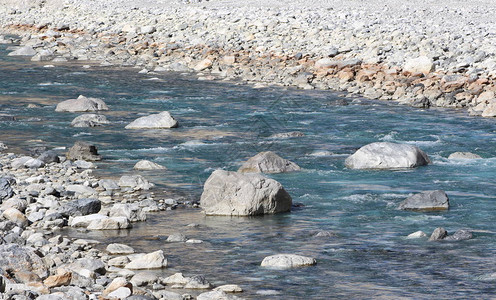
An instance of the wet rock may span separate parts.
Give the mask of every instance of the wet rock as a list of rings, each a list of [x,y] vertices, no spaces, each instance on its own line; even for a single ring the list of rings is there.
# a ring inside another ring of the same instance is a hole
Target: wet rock
[[[481,159],[482,157],[476,154],[469,152],[455,152],[451,154],[450,154],[448,158],[449,159]]]
[[[165,268],[167,265],[167,260],[164,255],[162,249],[154,252],[137,257],[131,260],[131,262],[124,267],[127,269],[135,270],[144,269],[150,269]]]
[[[174,128],[178,126],[178,122],[174,119],[168,111],[165,111],[158,114],[154,114],[136,119],[136,120],[124,127],[127,129],[163,129]]]
[[[259,174],[243,174],[221,170],[216,170],[210,176],[205,183],[203,192],[201,196],[200,204],[207,215],[249,216],[253,215],[272,214],[282,212],[287,212],[291,210],[292,201],[291,197],[284,189],[280,183]]]
[[[45,278],[48,274],[47,269],[43,261],[31,248],[25,247],[20,246],[16,244],[4,244],[0,246],[0,265],[2,270],[6,272],[10,272],[13,274],[20,272],[27,272],[35,274],[41,278]]]
[[[211,288],[211,284],[201,275],[197,275],[190,277],[186,277],[181,273],[176,273],[162,280],[163,283],[177,288],[196,289],[207,289]]]
[[[101,126],[110,123],[104,115],[92,114],[83,114],[73,119],[71,123],[72,128],[73,127],[92,127]]]
[[[214,291],[222,291],[226,293],[236,293],[243,292],[243,290],[239,285],[233,284],[229,284],[225,285],[219,286],[215,288],[214,287]]]
[[[180,233],[174,233],[170,235],[169,235],[167,239],[167,242],[186,242],[187,240],[186,236],[184,234]]]
[[[94,164],[94,163],[83,160],[76,160],[74,163],[75,166],[79,169],[90,169],[98,167]]]
[[[474,238],[473,237],[472,233],[468,230],[462,229],[458,230],[453,234],[453,235],[445,237],[444,240],[452,241],[456,241],[467,240]]]
[[[434,230],[429,239],[429,241],[436,241],[444,239],[448,234],[448,233],[444,228],[440,227]]]
[[[416,146],[405,144],[399,144],[387,142],[375,142],[362,147],[346,159],[345,163],[348,168],[355,169],[383,169],[406,168],[411,168],[426,165],[430,163],[428,156]]]
[[[212,291],[203,293],[197,296],[199,297],[195,298],[198,300],[235,300],[242,299],[238,297],[233,295],[228,294],[222,291],[216,290],[217,291]]]
[[[101,160],[101,156],[98,153],[96,146],[87,143],[82,141],[77,141],[69,150],[66,155],[68,160],[78,160],[93,161],[97,161]]]
[[[141,160],[135,164],[134,169],[139,170],[164,170],[167,169],[163,166],[153,162],[146,160]]]
[[[104,217],[106,218],[97,219],[92,221],[88,224],[87,229],[92,230],[111,230],[126,229],[131,227],[131,225],[126,217]]]
[[[140,175],[123,175],[119,180],[118,186],[122,187],[126,187],[138,190],[148,190],[154,186],[154,185]]]
[[[95,214],[99,212],[101,208],[101,201],[97,199],[87,198],[83,198],[81,199],[73,200],[66,204],[61,207],[59,211],[62,215],[67,216],[82,216],[91,214]]]
[[[287,138],[302,137],[306,135],[302,132],[298,131],[293,131],[291,132],[287,132],[275,134],[272,135],[268,138],[277,139],[285,139]]]
[[[262,267],[288,268],[300,267],[312,265],[316,264],[316,259],[299,255],[291,254],[278,254],[270,256],[264,258],[261,264]]]
[[[428,57],[424,56],[420,56],[420,57],[407,60],[403,68],[403,70],[411,73],[422,73],[427,74],[433,71],[434,69],[434,64],[432,60]]]
[[[402,210],[430,211],[437,210],[445,210],[449,209],[449,199],[445,192],[441,190],[436,190],[432,191],[427,191],[416,194],[409,197],[400,204],[398,208]]]
[[[113,243],[114,244],[109,244],[106,249],[109,254],[132,254],[135,252],[133,248],[127,245],[123,244]]]
[[[408,239],[414,239],[426,237],[428,236],[422,231],[417,231],[413,233],[412,233],[407,236]]]
[[[4,293],[6,288],[6,280],[4,276],[0,275],[0,293]]]
[[[259,153],[250,159],[241,166],[238,170],[238,172],[245,173],[277,173],[297,171],[301,169],[299,166],[292,162],[279,156],[270,151]]]
[[[81,95],[76,99],[70,99],[59,103],[56,107],[55,112],[82,112],[97,111],[108,110],[107,106],[102,99],[94,98],[88,98],[82,95]]]
[[[110,266],[121,268],[122,268],[130,262],[130,259],[126,256],[120,256],[111,259],[106,263]]]

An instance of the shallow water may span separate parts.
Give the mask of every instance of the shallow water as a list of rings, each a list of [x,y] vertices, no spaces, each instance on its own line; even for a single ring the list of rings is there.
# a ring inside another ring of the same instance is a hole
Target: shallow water
[[[93,66],[87,70],[80,64],[69,64],[48,68],[28,60],[6,56],[5,45],[0,45],[0,114],[15,116],[16,121],[0,118],[0,139],[14,150],[24,151],[33,146],[70,147],[77,139],[95,143],[104,157],[97,172],[103,177],[116,177],[133,172],[132,167],[139,159],[148,159],[168,167],[167,171],[142,173],[161,189],[170,190],[193,201],[199,200],[202,184],[216,167],[235,171],[243,161],[261,151],[271,150],[303,167],[301,172],[271,176],[282,183],[296,202],[305,205],[288,214],[251,218],[205,217],[200,210],[188,209],[152,214],[145,223],[136,224],[132,230],[84,233],[65,231],[70,235],[110,242],[128,243],[140,251],[164,250],[172,267],[158,272],[165,276],[181,270],[187,275],[204,274],[213,284],[237,283],[246,290],[241,296],[252,299],[400,298],[493,298],[496,288],[487,275],[496,272],[496,209],[494,176],[496,171],[496,124],[494,120],[469,117],[463,112],[448,110],[421,110],[380,102],[356,101],[346,106],[338,105],[339,96],[330,92],[288,90],[280,88],[257,89],[220,82],[197,81],[189,75],[165,73],[143,75],[132,69]],[[432,158],[432,165],[411,170],[387,171],[355,171],[344,168],[344,158],[363,145],[377,141],[402,142],[420,146]],[[105,114],[113,124],[97,128],[71,128],[70,121],[78,114],[54,112],[56,103],[80,95],[103,98],[110,108]],[[429,189],[444,189],[450,197],[451,209],[446,212],[424,213],[399,211],[395,208],[408,194]],[[122,128],[136,117],[168,109],[178,120],[181,127],[173,130],[130,131]],[[317,266],[284,271],[260,268],[259,263],[267,255],[286,252],[314,256],[318,262]],[[462,228],[476,230],[473,240],[454,243],[404,239],[410,233],[421,229],[429,234],[440,225],[451,233]],[[172,244],[165,241],[172,232],[183,232],[190,238],[204,240],[202,244]],[[445,158],[454,151],[470,151],[483,156],[482,160],[450,161]],[[269,135],[296,130],[306,133],[304,137],[276,140]],[[316,238],[312,235],[321,230],[334,231],[337,237]],[[27,104],[38,104],[39,108],[27,108]],[[186,227],[191,223],[198,223],[200,227]]]

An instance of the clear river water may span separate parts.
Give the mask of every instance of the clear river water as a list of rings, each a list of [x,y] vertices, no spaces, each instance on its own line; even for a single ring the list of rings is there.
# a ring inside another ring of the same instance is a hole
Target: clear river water
[[[415,298],[420,299],[491,298],[496,296],[496,120],[468,116],[464,111],[435,109],[421,110],[384,102],[345,98],[328,91],[306,91],[277,88],[254,89],[248,86],[218,81],[200,81],[190,74],[165,73],[155,74],[138,74],[139,69],[93,66],[88,69],[77,63],[67,63],[50,69],[23,58],[7,56],[7,45],[0,45],[0,140],[9,146],[11,151],[26,152],[28,148],[41,145],[59,149],[72,146],[76,140],[88,141],[96,145],[104,159],[95,172],[102,177],[117,178],[123,174],[136,173],[132,168],[139,159],[147,159],[166,166],[167,171],[149,171],[139,173],[158,185],[155,190],[166,190],[192,201],[199,201],[203,183],[216,168],[236,170],[245,160],[259,152],[270,150],[301,165],[303,171],[269,176],[282,183],[299,207],[286,214],[249,218],[205,217],[199,209],[182,209],[150,214],[146,222],[134,224],[131,230],[82,233],[75,231],[65,231],[69,235],[99,240],[103,247],[110,242],[125,243],[144,253],[161,249],[168,255],[170,267],[156,272],[164,277],[180,271],[187,275],[202,274],[215,285],[238,283],[246,291],[239,296],[249,299]],[[389,141],[417,145],[431,157],[432,165],[415,169],[386,171],[361,171],[346,169],[344,159],[361,146],[375,141]],[[103,98],[111,110],[105,113],[111,124],[103,127],[73,129],[69,123],[78,114],[54,112],[56,103],[80,95]],[[426,213],[397,210],[398,204],[412,193],[441,188],[449,194],[451,207],[448,211]],[[180,123],[180,128],[169,130],[124,130],[124,126],[138,117],[167,109]],[[294,253],[315,257],[318,262],[316,266],[287,270],[264,269],[259,265],[264,257],[278,253]],[[420,230],[429,234],[440,225],[452,233],[459,229],[473,229],[474,239],[457,242],[429,242],[425,239],[405,239],[408,234]],[[182,231],[188,238],[204,240],[202,244],[166,243],[167,235]],[[483,156],[480,160],[448,160],[446,156],[455,151],[469,151]],[[285,139],[272,139],[271,134],[300,130],[305,136]],[[314,237],[318,231],[332,231],[336,235],[328,237]],[[195,222],[199,227],[186,226]],[[15,116],[15,121],[5,116]]]

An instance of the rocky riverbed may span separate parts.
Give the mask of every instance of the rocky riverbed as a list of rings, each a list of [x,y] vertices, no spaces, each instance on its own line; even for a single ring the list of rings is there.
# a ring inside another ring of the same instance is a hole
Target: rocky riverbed
[[[58,0],[22,1],[1,0],[1,21],[4,33],[16,33],[22,36],[22,48],[13,48],[13,55],[25,55],[36,61],[51,64],[77,59],[98,61],[105,65],[138,66],[142,73],[169,71],[196,72],[200,80],[242,80],[260,87],[270,85],[295,86],[304,89],[333,89],[374,99],[392,100],[421,108],[436,107],[467,108],[472,115],[496,116],[495,84],[496,72],[496,28],[491,20],[495,4],[490,1],[435,3],[417,0],[399,4],[395,1],[323,1],[308,3],[292,1],[283,5],[275,1],[148,1],[107,1],[100,3],[89,1],[62,1]],[[1,41],[8,43],[12,40],[4,37]]]

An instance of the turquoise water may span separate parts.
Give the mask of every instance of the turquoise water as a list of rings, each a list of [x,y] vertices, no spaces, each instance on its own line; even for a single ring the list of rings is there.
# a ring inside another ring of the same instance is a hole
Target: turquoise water
[[[180,270],[186,274],[203,274],[215,284],[236,283],[246,289],[242,296],[251,299],[319,299],[342,298],[489,298],[494,297],[496,276],[491,281],[488,275],[496,272],[496,205],[494,176],[496,172],[496,120],[470,117],[465,113],[451,110],[422,110],[381,102],[345,99],[350,105],[340,105],[343,99],[328,91],[301,91],[278,88],[257,89],[223,82],[198,81],[187,74],[137,74],[138,70],[95,66],[85,70],[82,64],[68,64],[50,68],[21,58],[7,57],[4,44],[0,49],[0,114],[15,116],[16,120],[0,117],[0,139],[14,150],[24,151],[33,146],[70,147],[77,139],[95,143],[104,158],[97,171],[102,177],[116,177],[133,172],[132,167],[139,159],[148,159],[168,167],[167,171],[141,173],[157,185],[157,190],[167,190],[191,201],[199,200],[203,183],[215,168],[236,170],[245,160],[261,151],[271,150],[303,167],[302,172],[273,175],[301,206],[289,214],[251,218],[204,217],[199,209],[183,209],[150,215],[147,222],[138,224],[130,231],[81,233],[68,231],[71,235],[113,242],[126,242],[142,252],[163,249],[168,256],[171,267],[160,272],[165,276]],[[431,157],[432,165],[411,170],[391,171],[355,171],[344,168],[344,159],[362,145],[378,141],[402,142],[419,146]],[[54,112],[56,103],[80,95],[103,98],[111,110],[105,113],[112,125],[94,128],[71,128],[70,121],[78,114]],[[451,209],[446,212],[424,213],[397,211],[396,206],[410,194],[431,189],[444,189],[450,197]],[[122,128],[137,117],[167,109],[179,120],[180,128],[171,130],[129,131]],[[318,262],[317,266],[286,271],[265,269],[258,266],[265,256],[284,252],[314,256]],[[405,236],[419,229],[429,234],[439,225],[452,233],[459,229],[474,229],[474,239],[468,241],[431,243],[424,240],[407,240]],[[165,239],[173,232],[184,232],[189,238],[202,239],[204,243],[195,245],[166,243]],[[454,151],[470,151],[482,156],[483,160],[449,161],[446,157]],[[278,140],[269,138],[272,134],[296,130],[306,133],[304,137]],[[314,238],[313,234],[322,230],[334,231],[336,237]],[[38,108],[27,108],[27,104],[39,104]],[[186,227],[191,223],[198,223],[200,227]]]

